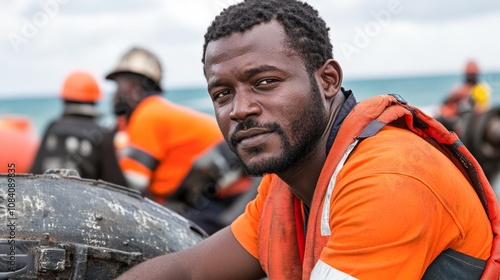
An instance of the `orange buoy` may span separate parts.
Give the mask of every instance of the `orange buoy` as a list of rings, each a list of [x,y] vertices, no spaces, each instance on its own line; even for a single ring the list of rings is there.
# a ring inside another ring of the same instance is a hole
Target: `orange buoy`
[[[24,116],[2,116],[0,119],[0,173],[26,173],[28,172],[36,154],[39,144],[39,138],[35,132],[32,124],[29,118]]]

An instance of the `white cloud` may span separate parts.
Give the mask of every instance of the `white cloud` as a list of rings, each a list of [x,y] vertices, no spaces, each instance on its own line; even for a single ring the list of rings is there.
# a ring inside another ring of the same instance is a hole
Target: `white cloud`
[[[70,70],[80,68],[94,72],[107,92],[113,89],[113,83],[104,81],[103,76],[113,68],[121,55],[132,46],[139,45],[150,49],[160,57],[166,70],[163,86],[169,88],[205,86],[205,82],[202,74],[201,54],[204,34],[211,21],[220,10],[240,0],[157,0],[108,2],[95,0],[82,1],[68,0],[43,0],[34,2],[16,1],[0,1],[0,58],[1,96],[23,93],[57,93],[63,79]],[[352,0],[346,1],[310,0],[330,27],[335,54],[344,67],[346,78],[354,77],[404,75],[450,72],[459,72],[467,58],[476,57],[485,69],[500,70],[500,60],[497,52],[500,42],[495,29],[500,26],[500,1],[482,0],[443,1],[423,0]],[[348,44],[355,46],[355,37],[358,30],[371,32],[368,36],[369,42],[348,58],[340,46]],[[399,4],[403,9],[397,13],[392,13],[388,23],[377,31],[375,23],[380,23],[375,15],[387,10],[389,5]],[[17,34],[22,40],[16,41],[12,34]]]
[[[377,36],[367,36],[370,42],[359,49],[359,53],[343,53],[341,49],[338,57],[347,72],[357,77],[368,77],[394,75],[428,75],[462,71],[463,66],[469,58],[477,59],[485,71],[500,71],[500,61],[497,50],[500,45],[500,39],[495,34],[496,26],[500,26],[500,13],[483,16],[470,17],[463,20],[457,20],[438,25],[432,23],[409,21],[393,21],[386,28],[382,28]],[[346,41],[354,46],[356,32],[353,28],[351,31],[344,31],[338,39],[339,46]]]

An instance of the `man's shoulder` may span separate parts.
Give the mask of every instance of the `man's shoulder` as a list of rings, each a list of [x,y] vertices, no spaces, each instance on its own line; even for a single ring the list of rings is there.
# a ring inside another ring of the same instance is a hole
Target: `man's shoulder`
[[[460,171],[450,159],[442,152],[432,144],[428,142],[423,138],[407,129],[389,126],[387,126],[377,134],[362,141],[354,150],[339,174],[338,179],[346,183],[368,178],[375,181],[380,180],[385,180],[389,177],[397,177],[401,180],[405,181],[409,180],[418,181],[421,186],[426,186],[433,189],[438,196],[448,192],[452,192],[459,186],[469,187],[469,184]],[[437,185],[439,190],[434,189]]]
[[[136,109],[136,111],[141,112],[145,111],[146,112],[151,111],[151,109],[155,109],[156,108],[161,109],[171,107],[168,105],[170,105],[167,99],[160,95],[153,95],[147,97],[141,101],[138,105]]]
[[[131,118],[130,125],[133,125],[135,123],[140,123],[142,126],[145,122],[150,124],[156,122],[161,121],[171,115],[170,112],[173,105],[167,100],[159,95],[153,95],[155,96],[150,96],[141,101],[132,113]]]
[[[360,142],[351,154],[343,169],[355,169],[357,174],[364,172],[368,173],[377,172],[392,172],[409,174],[414,173],[420,174],[430,172],[435,172],[431,166],[439,166],[443,169],[449,169],[454,167],[453,163],[440,151],[430,143],[418,135],[407,129],[389,125],[387,125],[376,134]]]

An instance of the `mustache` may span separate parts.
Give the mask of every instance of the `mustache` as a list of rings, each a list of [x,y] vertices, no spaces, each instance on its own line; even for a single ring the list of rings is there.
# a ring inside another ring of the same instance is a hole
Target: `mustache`
[[[261,124],[254,119],[252,118],[250,119],[246,119],[246,120],[239,123],[237,125],[230,138],[230,143],[232,147],[236,147],[237,144],[236,135],[239,131],[246,130],[252,128],[265,128],[271,131],[276,131],[280,133],[283,131],[280,126],[279,124],[275,123]]]

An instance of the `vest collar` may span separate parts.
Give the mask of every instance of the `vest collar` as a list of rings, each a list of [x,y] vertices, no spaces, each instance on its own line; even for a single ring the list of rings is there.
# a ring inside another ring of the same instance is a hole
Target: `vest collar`
[[[327,142],[326,150],[326,154],[328,154],[330,150],[337,135],[341,125],[346,117],[351,111],[353,109],[357,102],[351,90],[345,90],[342,86],[341,91],[344,94],[345,100],[332,126]]]
[[[64,109],[64,114],[67,115],[80,115],[85,116],[96,117],[101,115],[101,113],[96,110],[95,105],[86,103],[76,104],[71,103],[69,104],[65,104]]]

